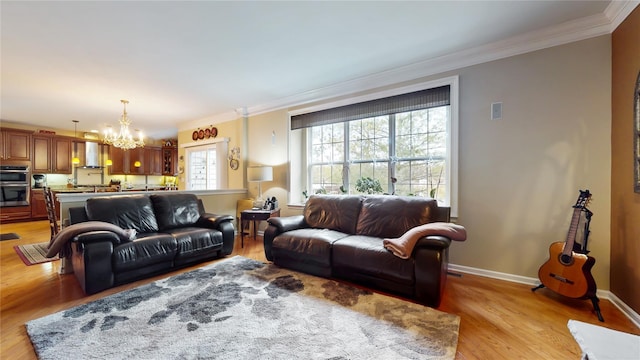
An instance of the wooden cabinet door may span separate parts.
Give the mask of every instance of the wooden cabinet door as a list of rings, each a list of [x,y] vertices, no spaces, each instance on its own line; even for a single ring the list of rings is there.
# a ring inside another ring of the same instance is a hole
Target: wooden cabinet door
[[[143,175],[147,173],[147,170],[149,166],[149,163],[146,157],[146,153],[145,148],[137,148],[128,150],[129,154],[129,174],[139,175]],[[139,166],[136,166],[136,162],[139,162]]]
[[[53,167],[52,172],[62,174],[72,174],[72,143],[70,138],[62,137],[53,137],[53,157],[52,155],[53,162]]]
[[[75,166],[85,166],[86,164],[86,146],[84,141],[73,141],[72,144],[72,157],[78,157],[79,161],[79,164]]]
[[[34,135],[32,139],[33,141],[33,150],[32,169],[32,173],[50,173],[52,170],[52,156],[51,152],[52,148],[52,136],[42,136]]]
[[[31,192],[31,219],[34,220],[47,219],[48,217],[46,205],[44,197],[44,192],[40,189],[33,189]]]
[[[150,175],[162,175],[162,149],[158,147],[148,147],[146,156],[149,162],[149,166],[148,173]]]
[[[1,132],[3,144],[2,149],[2,159],[7,160],[18,160],[31,161],[31,140],[32,132],[6,129]]]
[[[112,160],[112,164],[109,169],[109,174],[113,175],[116,174],[129,174],[129,169],[128,152],[116,147],[111,145],[109,148],[109,159]]]
[[[166,147],[162,149],[162,174],[168,176],[174,176],[177,172],[177,148],[173,147]]]

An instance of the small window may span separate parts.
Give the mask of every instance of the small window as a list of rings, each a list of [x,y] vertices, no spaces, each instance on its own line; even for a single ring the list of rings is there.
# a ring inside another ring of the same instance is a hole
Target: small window
[[[187,146],[185,150],[185,166],[186,172],[185,176],[186,182],[185,186],[187,190],[204,190],[223,189],[227,187],[227,178],[226,155],[227,141],[216,142],[200,145]]]

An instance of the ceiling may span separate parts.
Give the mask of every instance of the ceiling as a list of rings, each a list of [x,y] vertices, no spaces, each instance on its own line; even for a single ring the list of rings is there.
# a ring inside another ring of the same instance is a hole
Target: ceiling
[[[334,93],[344,84],[351,84],[361,91],[382,83],[366,82],[381,74],[392,74],[396,69],[425,68],[438,59],[451,63],[477,48],[476,55],[499,44],[519,44],[531,34],[546,34],[544,29],[556,29],[553,34],[578,28],[611,27],[611,8],[618,2],[600,1],[393,1],[291,2],[147,1],[15,2],[2,0],[1,5],[1,120],[49,129],[73,130],[73,120],[79,120],[78,131],[103,130],[107,124],[115,126],[122,111],[121,99],[130,100],[127,110],[134,127],[153,139],[174,137],[180,127],[201,119],[214,119],[247,111],[294,104],[305,97]]]

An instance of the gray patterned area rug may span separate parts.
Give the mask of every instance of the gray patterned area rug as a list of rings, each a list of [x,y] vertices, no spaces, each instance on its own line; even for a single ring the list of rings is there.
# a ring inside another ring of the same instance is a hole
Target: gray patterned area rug
[[[329,280],[287,270],[242,257],[238,256],[211,264],[199,269],[164,279],[28,322],[26,328],[39,359],[334,359],[454,359],[456,351],[460,318],[434,309]]]

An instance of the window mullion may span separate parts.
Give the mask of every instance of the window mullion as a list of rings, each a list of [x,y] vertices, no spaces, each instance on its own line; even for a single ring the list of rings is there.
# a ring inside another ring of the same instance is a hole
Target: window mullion
[[[388,116],[389,126],[389,157],[388,176],[390,180],[388,184],[388,192],[395,195],[395,185],[391,179],[396,178],[396,125],[395,121],[396,117],[394,113]]]
[[[343,124],[344,128],[343,135],[344,150],[343,163],[343,171],[342,176],[343,188],[349,192],[350,176],[350,170],[351,170],[349,165],[351,161],[350,156],[350,144],[349,140],[350,136],[349,126],[349,122],[344,122]]]

